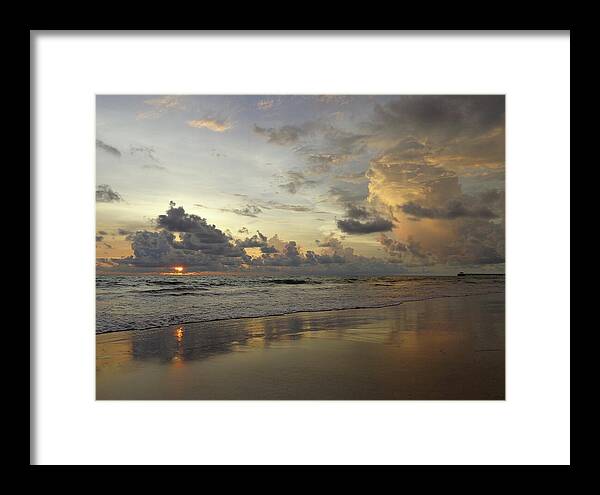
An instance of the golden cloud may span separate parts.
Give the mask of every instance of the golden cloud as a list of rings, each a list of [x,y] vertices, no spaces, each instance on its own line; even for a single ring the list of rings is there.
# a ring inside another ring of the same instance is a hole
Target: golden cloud
[[[233,126],[227,121],[218,120],[212,119],[199,119],[197,120],[191,120],[187,122],[188,126],[195,128],[205,128],[215,132],[223,132],[229,130]]]

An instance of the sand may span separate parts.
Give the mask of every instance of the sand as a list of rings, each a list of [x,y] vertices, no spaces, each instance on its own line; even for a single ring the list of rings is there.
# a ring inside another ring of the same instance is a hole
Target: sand
[[[489,295],[443,298],[412,302],[385,308],[300,313],[288,315],[180,325],[156,329],[99,334],[96,338],[96,389],[97,399],[206,400],[210,399],[279,400],[502,400],[505,396],[505,351],[504,293]]]

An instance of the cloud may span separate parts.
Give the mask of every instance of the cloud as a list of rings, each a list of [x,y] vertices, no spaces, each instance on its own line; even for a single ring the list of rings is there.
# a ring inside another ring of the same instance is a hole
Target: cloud
[[[232,128],[232,124],[225,120],[218,120],[216,119],[207,118],[203,119],[191,120],[187,121],[187,126],[195,128],[203,128],[208,129],[214,132],[224,132]]]
[[[132,232],[133,231],[121,228],[119,228],[117,229],[117,234],[120,235],[126,236],[132,234]]]
[[[379,131],[385,129],[389,132],[420,132],[425,131],[435,138],[455,136],[465,132],[484,132],[500,126],[504,126],[505,104],[505,99],[503,95],[410,95],[398,97],[385,105],[374,105],[374,116],[371,127]]]
[[[103,241],[104,237],[105,236],[100,235],[96,235],[96,242],[100,242]]]
[[[386,153],[395,155],[395,161],[419,161],[432,165],[440,165],[448,170],[471,175],[486,173],[491,170],[503,170],[505,158],[505,99],[503,95],[445,96],[401,96],[383,105],[375,105],[372,119],[365,125],[371,131],[370,144],[387,147]]]
[[[333,186],[329,188],[327,197],[334,202],[345,206],[348,204],[350,204],[363,201],[367,196],[366,192],[363,192],[363,186],[359,189],[351,189],[341,188],[337,186]]]
[[[366,150],[368,134],[357,133],[344,129],[340,129],[332,125],[325,119],[320,119],[305,122],[300,125],[283,125],[279,127],[269,128],[254,124],[254,132],[266,138],[267,142],[283,146],[289,146],[294,145],[293,152],[303,156],[307,163],[309,172],[315,174],[323,174],[328,172],[335,166],[339,166],[351,159],[355,158]]]
[[[180,96],[165,95],[145,100],[143,103],[153,108],[148,111],[139,112],[136,117],[138,120],[151,119],[156,119],[169,112],[177,110],[185,110],[184,98]]]
[[[366,134],[361,134],[339,129],[329,124],[322,122],[312,122],[310,129],[310,134],[316,137],[309,142],[305,141],[294,148],[294,151],[304,157],[308,165],[308,170],[314,174],[324,174],[329,172],[335,167],[339,167],[351,160],[360,158],[367,149],[367,143],[370,136]]]
[[[326,95],[289,99],[295,105],[306,104],[306,108],[284,108],[285,97],[264,96],[250,99],[250,108],[243,106],[252,118],[277,105],[277,118],[290,120],[269,121],[270,111],[262,114],[265,119],[254,124],[255,141],[286,147],[283,151],[266,148],[277,155],[272,158],[259,158],[260,163],[270,159],[275,165],[279,157],[284,160],[279,166],[294,169],[275,178],[271,191],[262,191],[258,199],[246,194],[223,210],[248,218],[271,219],[278,212],[314,212],[324,204],[332,209],[325,218],[337,221],[338,234],[386,234],[388,242],[377,249],[396,265],[441,264],[455,265],[504,263],[504,179],[505,117],[503,96],[417,96],[343,97]],[[284,241],[273,235],[266,244],[246,249],[255,258],[268,258],[265,265],[315,267],[344,255],[320,246],[313,252],[302,247],[305,237]],[[147,107],[164,113],[184,109],[178,97],[159,97],[146,101]],[[198,127],[211,130],[206,121],[216,122],[216,127],[230,125],[229,121],[216,119],[227,114],[198,113],[207,119],[198,120]],[[172,249],[194,248],[201,245],[198,240],[176,235]],[[154,149],[136,152],[147,161],[139,166],[156,168]],[[100,201],[117,201],[123,198],[111,189],[118,199],[103,191]],[[293,202],[280,202],[264,198],[290,198],[287,194],[297,195]],[[240,242],[257,237],[239,229]],[[222,232],[232,248],[239,248],[226,230]],[[329,224],[318,224],[313,227],[332,229]],[[247,264],[240,256],[237,267]],[[311,110],[315,119],[299,120],[308,118]],[[298,255],[293,256],[294,241]],[[360,260],[366,266],[373,262]]]
[[[442,167],[408,161],[397,161],[392,158],[385,156],[372,161],[367,172],[369,196],[372,201],[378,201],[391,206],[412,202],[422,203],[427,202],[427,206],[446,202],[461,194],[461,191],[457,174]]]
[[[141,155],[146,158],[154,162],[159,163],[159,161],[155,155],[155,148],[143,145],[131,145],[129,151],[130,155]]]
[[[287,174],[287,178],[289,181],[283,184],[279,185],[280,188],[284,189],[291,194],[295,194],[301,189],[305,187],[314,187],[317,183],[316,181],[307,179],[303,173],[295,171],[288,171]]]
[[[108,203],[115,202],[121,202],[123,199],[121,195],[115,191],[107,184],[103,184],[98,186],[97,185],[96,194],[96,202]]]
[[[266,202],[265,201],[266,207],[276,209],[287,211],[302,212],[309,212],[314,210],[308,206],[282,203],[270,200]]]
[[[317,243],[321,250],[320,254],[312,250],[303,251],[295,240],[284,241],[280,239],[277,234],[269,238],[259,231],[253,236],[235,240],[204,219],[195,215],[186,213],[184,209],[171,202],[165,214],[158,216],[155,222],[158,231],[139,230],[128,235],[134,255],[125,258],[106,260],[99,265],[105,268],[122,266],[145,269],[152,268],[164,270],[177,265],[185,266],[189,271],[238,270],[242,268],[258,270],[290,270],[308,273],[397,273],[404,271],[397,264],[356,255],[352,248],[343,246],[342,242],[332,235]],[[245,249],[257,249],[261,252],[259,256],[253,258],[245,253]]]
[[[460,200],[451,200],[443,208],[426,208],[414,202],[410,202],[400,206],[401,210],[408,215],[419,218],[440,219],[453,219],[467,217],[491,219],[499,216],[483,205],[472,209],[468,207]]]
[[[324,131],[325,147],[332,151],[330,152],[339,157],[346,157],[350,155],[357,155],[362,153],[366,148],[366,143],[370,135],[356,133],[345,130],[341,130],[331,126]]]
[[[248,237],[242,240],[236,240],[235,245],[242,248],[263,247],[267,247],[267,237],[263,235],[259,230],[256,234],[251,237]]]
[[[406,243],[393,239],[382,233],[378,239],[385,251],[385,252],[391,256],[393,262],[398,262],[413,266],[425,266],[434,264],[435,262],[434,258],[431,254],[424,251],[420,243],[411,238],[408,239]]]
[[[170,202],[170,207],[165,214],[159,215],[156,221],[157,226],[171,232],[184,233],[184,239],[186,239],[185,234],[188,234],[187,239],[189,243],[214,244],[228,244],[228,239],[223,232],[213,225],[208,224],[206,219],[193,214],[186,213],[183,207],[176,207],[175,202]]]
[[[196,215],[186,213],[183,207],[176,207],[175,203],[171,202],[166,214],[159,215],[156,220],[156,226],[161,229],[157,232],[143,231],[138,231],[129,236],[132,242],[133,256],[120,261],[120,263],[141,267],[166,267],[175,264],[181,264],[191,269],[206,270],[219,270],[231,268],[238,268],[250,259],[241,248],[231,243],[230,237],[204,219]]]
[[[339,174],[335,176],[335,179],[350,183],[360,184],[366,182],[367,178],[365,174],[366,171],[360,171],[360,172],[351,173],[353,172]]]
[[[256,217],[259,215],[258,214],[262,213],[262,209],[255,205],[251,205],[249,204],[242,208],[237,209],[227,210],[239,215],[244,216],[252,217]]]
[[[352,219],[364,219],[369,217],[370,213],[365,207],[361,206],[351,205],[347,205],[346,216]]]
[[[149,99],[144,101],[145,104],[159,108],[168,109],[180,109],[184,108],[183,102],[181,96],[166,95],[155,98]]]
[[[347,155],[340,155],[332,153],[310,153],[306,158],[309,164],[309,170],[315,174],[323,174],[331,171],[334,166],[342,164],[347,159]]]
[[[378,217],[371,220],[363,222],[353,219],[349,219],[337,220],[337,227],[343,232],[349,234],[365,234],[389,231],[393,228],[393,223],[385,218]]]
[[[96,139],[96,148],[106,152],[112,155],[117,157],[121,157],[121,152],[116,148],[98,139]]]
[[[290,241],[283,243],[282,248],[277,250],[277,254],[272,256],[263,254],[263,256],[253,261],[254,264],[265,266],[299,266],[305,262],[306,258],[300,254],[296,241]]]
[[[477,265],[502,263],[504,258],[503,194],[496,190],[487,190],[480,194],[466,194],[463,190],[464,177],[470,177],[470,187],[489,183],[488,174],[502,169],[504,165],[504,97],[402,97],[390,104],[376,107],[372,127],[382,143],[387,143],[387,149],[371,161],[366,175],[369,180],[369,202],[388,207],[398,226],[394,233],[396,247],[405,245],[409,251],[410,262],[425,264],[432,263],[455,265]]]
[[[290,125],[286,125],[279,128],[264,128],[254,124],[254,132],[260,135],[267,137],[268,142],[281,145],[285,145],[292,144],[298,141],[299,138],[307,132],[300,127]]]

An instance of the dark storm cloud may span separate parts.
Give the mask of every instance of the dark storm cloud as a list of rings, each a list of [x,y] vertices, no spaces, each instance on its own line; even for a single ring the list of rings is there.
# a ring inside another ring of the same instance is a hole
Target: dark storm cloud
[[[352,205],[348,205],[346,211],[346,217],[353,219],[364,219],[369,217],[370,215],[369,211],[365,207],[361,206]]]
[[[306,258],[300,254],[296,241],[289,241],[284,243],[282,249],[274,256],[268,256],[265,254],[260,258],[253,260],[253,263],[257,265],[268,266],[300,266],[306,262]]]
[[[267,237],[263,235],[259,230],[256,234],[251,237],[248,237],[242,240],[236,240],[235,245],[241,248],[263,247],[267,247]]]
[[[483,206],[472,209],[468,207],[460,200],[451,200],[444,207],[440,208],[435,207],[431,208],[424,207],[414,202],[410,202],[400,206],[401,210],[408,215],[418,218],[439,219],[447,219],[449,220],[466,217],[490,219],[497,218],[497,215],[487,207]]]
[[[369,180],[369,202],[387,207],[400,227],[394,233],[398,239],[389,239],[382,243],[386,251],[393,259],[412,265],[445,264],[449,265],[472,266],[504,263],[504,194],[502,189],[486,189],[493,185],[502,187],[504,168],[504,96],[447,96],[420,97],[401,97],[384,105],[376,106],[370,128],[386,146],[385,150],[370,162],[366,175]],[[425,227],[418,223],[422,218],[430,221]],[[496,181],[490,177],[502,177]]]
[[[156,227],[163,229],[157,232],[138,231],[128,237],[132,242],[133,257],[123,259],[120,263],[143,267],[164,267],[175,264],[180,264],[192,269],[205,270],[219,270],[238,267],[249,259],[241,247],[231,244],[229,236],[199,216],[186,213],[183,207],[176,207],[175,203],[171,202],[166,214],[157,216]],[[179,240],[174,234],[179,233]]]
[[[119,202],[123,200],[122,196],[111,188],[108,184],[102,184],[97,187],[96,192],[96,202],[110,203],[113,202]]]
[[[295,240],[283,241],[276,235],[270,238],[258,231],[255,235],[234,241],[214,226],[208,225],[204,219],[187,213],[172,202],[165,215],[159,215],[155,225],[162,229],[158,231],[138,231],[128,236],[131,241],[133,256],[112,261],[117,265],[144,268],[169,269],[173,266],[180,265],[185,266],[189,271],[226,270],[238,269],[243,266],[258,269],[296,270],[302,267],[312,273],[381,273],[402,271],[393,263],[387,263],[380,260],[355,255],[352,248],[343,246],[340,240],[332,236],[316,244],[323,250],[320,254],[310,250],[303,252]],[[252,258],[245,253],[244,248],[260,248],[260,257]],[[208,229],[210,234],[206,235]]]
[[[286,242],[280,240],[276,234],[273,238],[269,239],[269,245],[261,249],[262,256],[251,261],[253,265],[259,267],[310,267],[317,268],[317,265],[327,266],[343,264],[349,262],[364,262],[368,259],[355,256],[352,248],[344,248],[338,239],[331,237],[319,244],[319,247],[323,248],[323,252],[319,253],[309,250],[302,253],[297,243],[292,240]]]
[[[98,139],[96,139],[96,148],[104,151],[112,155],[117,157],[121,157],[121,152],[116,148]]]
[[[175,236],[169,232],[164,230],[159,232],[139,231],[131,236],[131,245],[134,255],[132,259],[125,259],[125,263],[130,262],[136,266],[153,267],[165,266],[172,262],[174,249],[173,244],[175,240]],[[203,259],[201,264],[207,260]]]
[[[159,215],[156,221],[157,226],[172,232],[188,233],[192,234],[201,242],[210,244],[213,243],[222,243],[227,241],[227,236],[220,230],[213,225],[208,224],[206,220],[198,215],[186,213],[183,207],[176,207],[175,202],[170,202],[170,207],[165,214]]]
[[[176,249],[181,249],[201,253],[205,255],[214,255],[224,257],[238,257],[243,256],[243,252],[230,244],[230,237],[223,232],[214,225],[210,225],[205,219],[196,215],[186,213],[183,207],[176,207],[175,203],[171,202],[169,210],[163,215],[159,215],[156,221],[156,225],[170,232],[176,232],[180,234],[180,240],[171,244]]]
[[[349,218],[350,219],[337,220],[337,227],[343,232],[349,234],[365,234],[390,231],[394,224],[389,220],[379,217],[378,217],[371,220],[363,222]]]
[[[371,126],[377,130],[388,130],[400,129],[406,131],[418,131],[428,129],[438,130],[442,129],[449,135],[467,131],[472,132],[482,132],[492,128],[504,125],[505,105],[505,97],[501,95],[453,95],[445,96],[425,95],[401,96],[385,105],[376,105],[374,109],[375,115]]]

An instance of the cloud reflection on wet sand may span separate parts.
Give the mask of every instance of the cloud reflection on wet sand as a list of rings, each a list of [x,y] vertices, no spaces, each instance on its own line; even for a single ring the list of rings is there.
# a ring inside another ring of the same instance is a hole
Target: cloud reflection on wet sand
[[[504,399],[504,294],[494,295],[448,298],[406,303],[396,307],[320,312],[181,325],[151,330],[121,332],[97,335],[97,399]]]

